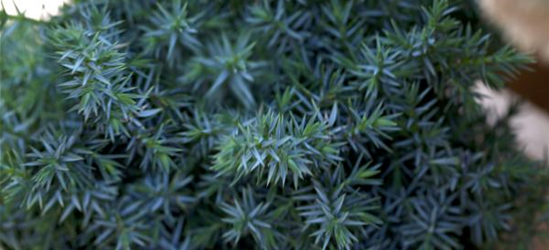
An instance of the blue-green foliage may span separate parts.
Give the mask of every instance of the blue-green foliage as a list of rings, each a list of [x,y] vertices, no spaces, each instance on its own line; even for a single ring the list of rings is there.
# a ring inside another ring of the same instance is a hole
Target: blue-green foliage
[[[465,249],[491,246],[505,230],[522,230],[523,214],[532,217],[541,202],[543,172],[520,152],[508,123],[513,111],[490,126],[471,87],[479,80],[496,89],[504,86],[505,81],[531,60],[508,47],[492,43],[489,35],[480,30],[469,1],[382,0],[208,1],[97,0],[76,2],[63,8],[62,14],[48,21],[34,21],[0,12],[0,158],[0,248],[15,249]]]

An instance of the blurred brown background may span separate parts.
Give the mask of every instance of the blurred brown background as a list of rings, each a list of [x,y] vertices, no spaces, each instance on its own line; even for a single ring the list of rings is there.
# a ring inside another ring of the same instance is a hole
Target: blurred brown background
[[[512,81],[509,85],[510,91],[505,91],[498,93],[490,93],[489,98],[483,102],[489,106],[495,103],[499,108],[511,99],[521,97],[528,101],[522,108],[521,113],[513,123],[517,131],[520,142],[528,154],[541,160],[549,154],[549,39],[549,0],[479,0],[479,5],[486,22],[501,32],[506,40],[525,53],[533,54],[539,62],[531,66],[532,70],[521,72],[518,78]]]
[[[510,91],[502,97],[500,92],[495,94],[499,100],[513,98],[519,96],[529,101],[522,108],[522,112],[514,123],[520,141],[524,144],[526,152],[533,157],[541,159],[547,159],[549,155],[549,40],[549,0],[479,0],[479,4],[487,21],[500,30],[506,39],[516,47],[525,52],[534,54],[539,62],[532,66],[532,70],[521,72],[518,78],[511,82],[509,86]],[[534,239],[534,250],[549,250],[549,236]],[[549,226],[545,224],[541,229],[549,232]]]

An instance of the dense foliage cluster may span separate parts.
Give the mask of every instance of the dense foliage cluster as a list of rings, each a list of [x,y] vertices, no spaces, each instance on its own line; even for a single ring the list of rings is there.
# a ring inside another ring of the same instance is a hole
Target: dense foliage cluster
[[[479,29],[471,1],[376,0],[301,0],[207,1],[129,0],[107,1],[77,1],[63,8],[62,14],[48,21],[34,21],[1,13],[0,180],[0,248],[15,249],[419,249],[454,249],[490,246],[504,230],[518,230],[520,214],[534,212],[540,205],[542,172],[517,147],[508,119],[514,111],[490,125],[485,113],[477,103],[479,96],[470,88],[479,80],[496,89],[531,60],[510,48],[491,43],[491,37]]]

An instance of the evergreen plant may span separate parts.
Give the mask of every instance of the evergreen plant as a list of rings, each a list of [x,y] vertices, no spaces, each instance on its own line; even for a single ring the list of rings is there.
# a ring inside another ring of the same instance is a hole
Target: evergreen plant
[[[508,122],[516,110],[516,106],[494,123],[488,123],[489,113],[481,108],[473,85],[479,81],[493,89],[503,88],[506,81],[533,60],[492,39],[479,22],[473,1],[459,0],[329,0],[252,0],[248,1],[174,0],[77,0],[62,8],[62,14],[44,22],[0,12],[0,134],[0,249],[430,249],[491,249],[496,241],[524,236],[543,206],[543,181],[547,180],[541,166],[524,155]]]

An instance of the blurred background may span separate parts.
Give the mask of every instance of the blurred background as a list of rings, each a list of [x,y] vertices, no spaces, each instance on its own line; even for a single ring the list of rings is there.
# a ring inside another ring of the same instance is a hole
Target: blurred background
[[[549,0],[478,0],[480,9],[486,22],[502,35],[507,41],[520,50],[535,56],[537,63],[531,66],[531,70],[521,72],[518,78],[510,82],[507,90],[500,92],[481,90],[489,96],[482,102],[486,108],[495,109],[500,113],[505,110],[505,106],[515,99],[520,98],[526,100],[525,104],[521,106],[521,112],[513,123],[520,141],[529,155],[539,159],[545,159],[549,154],[549,30]]]

